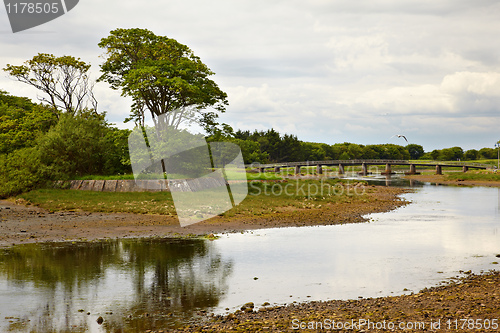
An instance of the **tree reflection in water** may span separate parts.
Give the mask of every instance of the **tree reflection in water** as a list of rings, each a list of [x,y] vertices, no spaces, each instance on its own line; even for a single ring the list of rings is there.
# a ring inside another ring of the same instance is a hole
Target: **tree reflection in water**
[[[30,244],[0,250],[0,281],[3,286],[0,290],[0,298],[3,304],[0,314],[10,313],[0,327],[11,331],[62,332],[97,331],[96,317],[102,316],[105,320],[102,326],[108,331],[115,332],[167,328],[188,322],[199,311],[216,307],[227,289],[227,278],[231,272],[232,262],[223,259],[209,241],[196,239],[156,239],[140,240],[127,239],[101,242]]]

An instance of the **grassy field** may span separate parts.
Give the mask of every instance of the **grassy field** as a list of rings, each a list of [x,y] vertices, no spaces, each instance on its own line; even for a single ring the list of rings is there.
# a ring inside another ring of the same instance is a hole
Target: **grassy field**
[[[465,180],[486,181],[500,181],[500,173],[497,173],[489,171],[469,171],[466,173],[449,173],[445,174],[445,180]]]
[[[249,194],[243,202],[224,214],[224,216],[233,216],[237,214],[256,216],[271,214],[280,209],[293,208],[316,208],[328,203],[337,202],[350,202],[358,200],[369,200],[362,190],[362,182],[357,182],[331,179],[329,180],[292,180],[281,182],[253,182],[249,184]],[[176,215],[171,194],[167,192],[103,192],[51,189],[40,189],[19,195],[16,199],[23,199],[32,204],[51,211],[72,211],[79,210],[93,212],[105,212],[109,213],[118,212],[145,214]],[[358,187],[354,188],[357,183]]]

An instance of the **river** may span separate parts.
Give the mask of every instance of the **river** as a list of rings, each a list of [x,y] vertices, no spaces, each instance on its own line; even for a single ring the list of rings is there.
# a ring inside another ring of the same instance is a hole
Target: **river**
[[[254,302],[257,308],[266,302],[272,305],[314,300],[349,299],[416,293],[423,288],[445,283],[469,270],[476,273],[498,268],[500,249],[500,189],[484,187],[456,187],[419,184],[414,192],[403,196],[413,203],[388,213],[370,214],[368,223],[310,227],[266,229],[242,233],[222,234],[217,240],[183,239],[127,239],[98,242],[26,244],[0,250],[0,330],[18,332],[96,332],[137,331],[166,328],[185,324],[206,312],[223,313],[237,309],[246,302]],[[97,323],[98,316],[105,318],[102,325]],[[373,181],[386,181],[374,176]]]

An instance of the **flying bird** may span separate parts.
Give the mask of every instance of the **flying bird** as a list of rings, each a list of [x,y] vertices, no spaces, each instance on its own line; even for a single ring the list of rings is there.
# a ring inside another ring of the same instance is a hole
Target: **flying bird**
[[[404,135],[398,134],[394,135],[390,138],[397,136],[399,138],[404,138],[407,143],[408,143],[408,140],[407,139]]]

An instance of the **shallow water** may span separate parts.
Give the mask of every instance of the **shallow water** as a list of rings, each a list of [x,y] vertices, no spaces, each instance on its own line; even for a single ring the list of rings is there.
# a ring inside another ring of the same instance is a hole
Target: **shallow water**
[[[216,241],[167,239],[159,240],[123,240],[87,243],[50,244],[17,246],[0,250],[0,331],[113,332],[117,330],[134,331],[165,328],[188,322],[197,316],[201,310],[223,313],[227,307],[232,311],[250,300],[258,306],[265,302],[281,304],[296,301],[337,299],[349,299],[410,293],[439,283],[468,270],[477,272],[498,268],[496,254],[500,253],[500,189],[478,187],[470,188],[424,185],[415,192],[404,195],[412,204],[388,213],[371,214],[369,223],[261,230],[240,234],[224,234]],[[96,321],[100,315],[106,320],[101,326]]]

